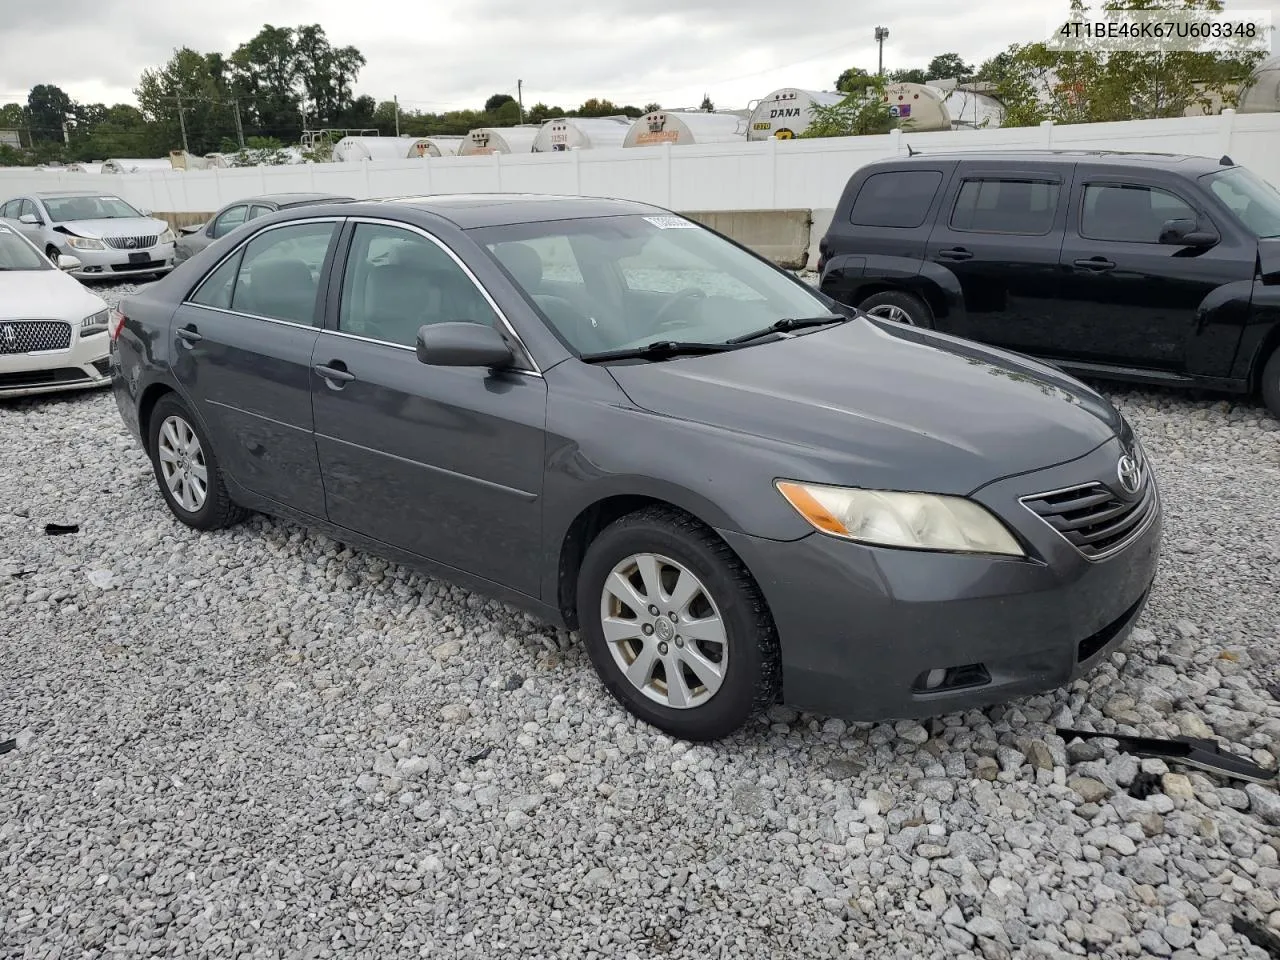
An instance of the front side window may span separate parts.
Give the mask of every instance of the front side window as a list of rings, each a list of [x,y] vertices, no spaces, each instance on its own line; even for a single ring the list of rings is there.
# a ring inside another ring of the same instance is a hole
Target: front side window
[[[414,231],[383,224],[358,223],[355,228],[343,280],[338,330],[355,335],[408,347],[414,346],[420,326],[445,322],[472,322],[497,326],[498,316],[472,280],[441,246]]]
[[[334,222],[312,222],[267,229],[249,241],[245,247],[236,278],[230,309],[257,316],[309,325],[316,324],[316,302],[321,270],[335,227]]]
[[[0,271],[29,271],[53,269],[50,261],[21,236],[6,226],[0,223]]]
[[[35,216],[38,220],[42,219],[34,203],[30,200],[23,200],[20,204],[18,216],[30,215]]]
[[[660,340],[725,341],[785,318],[806,318],[830,314],[830,307],[806,286],[756,256],[684,217],[627,215],[478,228],[469,232],[507,272],[545,321],[568,347],[580,354],[635,348]],[[576,273],[584,279],[581,287],[566,291],[540,280],[552,274],[551,265],[533,261],[513,270],[511,248],[520,247],[522,262],[541,250],[571,251]]]
[[[874,174],[867,178],[859,190],[850,215],[850,222],[857,225],[908,228],[918,227],[923,224],[937,189],[942,180],[942,172],[933,170],[903,170]]]
[[[1044,236],[1050,231],[1057,209],[1060,187],[1058,182],[1018,178],[982,178],[966,180],[962,183],[949,224],[954,231]]]
[[[1098,240],[1158,244],[1167,220],[1189,220],[1195,225],[1199,219],[1197,212],[1184,200],[1167,190],[1138,184],[1111,184],[1094,183],[1086,185],[1080,223],[1081,237]]]
[[[64,222],[99,219],[132,218],[141,218],[141,213],[122,199],[114,196],[87,196],[51,197],[44,199],[44,205],[52,222]]]
[[[243,205],[237,205],[223,212],[214,222],[212,236],[218,238],[227,234],[245,222],[247,207]]]
[[[1246,228],[1261,238],[1280,237],[1280,191],[1245,168],[1235,167],[1208,175],[1203,178],[1215,196],[1225,204]]]

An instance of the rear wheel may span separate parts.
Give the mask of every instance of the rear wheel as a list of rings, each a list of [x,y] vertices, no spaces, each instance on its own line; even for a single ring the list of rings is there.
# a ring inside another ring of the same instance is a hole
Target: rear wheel
[[[858,306],[861,311],[895,322],[928,328],[932,327],[932,312],[926,303],[915,294],[898,290],[887,290],[872,295],[863,300]]]
[[[578,580],[577,611],[584,643],[603,684],[634,716],[674,736],[693,741],[708,741],[727,736],[777,699],[780,673],[778,639],[764,599],[746,568],[721,539],[693,518],[668,508],[654,507],[623,517],[602,531],[586,552]]]
[[[1261,392],[1262,398],[1269,411],[1276,417],[1280,419],[1280,347],[1277,347],[1272,353],[1263,370],[1261,378]]]
[[[173,514],[186,525],[201,530],[212,530],[232,525],[247,517],[247,511],[231,501],[225,487],[218,462],[207,437],[195,418],[175,395],[169,393],[157,402],[151,414],[149,446],[154,472],[162,495]]]

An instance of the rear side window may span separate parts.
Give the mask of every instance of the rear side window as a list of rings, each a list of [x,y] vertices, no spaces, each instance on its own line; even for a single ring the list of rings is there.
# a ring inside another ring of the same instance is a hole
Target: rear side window
[[[334,228],[334,222],[313,222],[266,229],[246,245],[233,293],[231,310],[261,317],[309,325],[315,324],[315,308],[321,269]]]
[[[1171,192],[1158,188],[1133,184],[1088,184],[1085,189],[1080,229],[1081,236],[1090,239],[1158,244],[1165,221],[1176,219],[1189,220],[1198,225],[1198,214],[1190,205]]]
[[[867,178],[859,190],[850,214],[850,222],[857,225],[905,228],[914,228],[923,225],[934,196],[942,180],[942,172],[933,170],[901,170],[874,174]]]
[[[190,302],[208,307],[220,309],[230,309],[235,282],[243,252],[243,247],[210,273],[190,297]]]
[[[981,178],[966,180],[962,183],[950,221],[951,229],[958,231],[1027,235],[1045,235],[1050,231],[1055,217],[1061,185],[1057,182],[1017,178]]]

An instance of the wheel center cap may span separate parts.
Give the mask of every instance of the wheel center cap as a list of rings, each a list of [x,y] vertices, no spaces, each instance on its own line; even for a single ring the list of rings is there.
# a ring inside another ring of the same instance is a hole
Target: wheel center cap
[[[669,641],[675,636],[675,628],[667,618],[661,617],[655,622],[655,632],[660,641]]]

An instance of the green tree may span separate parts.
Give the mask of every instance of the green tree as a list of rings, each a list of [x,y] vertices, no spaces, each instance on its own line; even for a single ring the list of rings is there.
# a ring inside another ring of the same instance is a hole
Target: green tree
[[[51,142],[58,143],[64,140],[63,123],[71,118],[73,113],[73,104],[71,98],[57,86],[49,84],[38,84],[29,91],[25,113],[25,119],[33,145]]]
[[[364,56],[354,47],[333,48],[319,23],[298,27],[295,32],[294,45],[297,76],[311,116],[319,124],[333,124],[352,108],[354,100],[352,86],[360,70],[366,63]]]
[[[298,139],[302,130],[303,104],[300,89],[301,74],[294,29],[267,24],[249,41],[240,45],[229,58],[232,94],[240,101],[246,134],[274,136],[288,142]]]
[[[661,104],[654,102],[645,105],[642,109],[641,115],[659,111],[662,109]]]
[[[828,106],[815,104],[811,107],[811,122],[800,137],[809,138],[854,136],[884,134],[898,126],[907,126],[911,121],[902,122],[890,115],[889,104],[884,96],[885,84],[880,78],[871,78],[871,92],[851,91],[839,102]]]
[[[704,98],[703,98],[699,108],[702,111],[711,113],[715,112],[715,106],[708,94],[704,94]]]
[[[927,78],[924,70],[916,68],[894,70],[888,73],[888,78],[895,83],[912,83],[923,84]]]
[[[543,102],[538,102],[531,107],[527,112],[526,116],[527,122],[534,123],[542,123],[547,120],[565,116],[565,112],[560,106],[549,106]]]
[[[497,93],[490,96],[486,101],[483,108],[485,112],[495,112],[505,104],[511,102],[515,102],[515,98],[506,93]]]
[[[843,71],[836,80],[835,87],[837,91],[845,93],[862,93],[869,87],[876,86],[878,80],[877,76],[857,67],[850,67]]]
[[[207,56],[187,47],[177,49],[163,68],[144,70],[139,85],[134,92],[143,115],[151,125],[150,154],[157,155],[183,147],[182,128],[185,121],[189,151],[199,156],[216,149],[223,138],[234,133],[235,127],[230,94],[226,82],[224,62],[218,54]]]
[[[933,58],[924,70],[927,79],[966,79],[972,76],[975,68],[965,62],[958,53],[944,53]]]
[[[581,117],[594,117],[613,116],[621,114],[624,110],[607,99],[601,99],[592,97],[582,104],[570,115]]]

